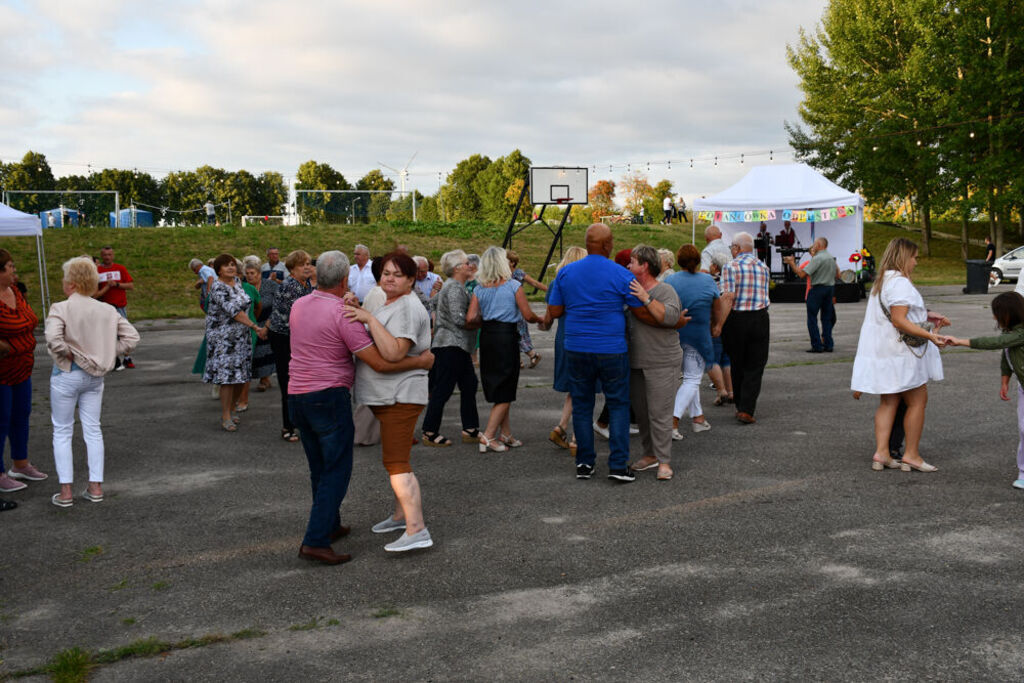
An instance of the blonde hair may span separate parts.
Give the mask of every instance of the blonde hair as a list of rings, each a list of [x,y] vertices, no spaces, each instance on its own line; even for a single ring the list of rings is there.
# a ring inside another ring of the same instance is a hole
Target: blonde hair
[[[587,252],[583,247],[577,246],[570,246],[564,253],[563,257],[556,267],[555,272],[557,273],[560,269],[569,264],[583,259],[587,256]]]
[[[300,249],[290,252],[285,260],[285,267],[289,272],[301,265],[311,263],[311,256],[305,251]]]
[[[907,268],[910,260],[918,254],[918,244],[906,238],[900,237],[892,240],[887,246],[881,260],[877,278],[872,288],[872,297],[881,291],[885,276],[888,271],[894,270],[910,279]]]
[[[75,291],[84,296],[91,296],[98,290],[99,282],[98,270],[92,258],[85,256],[80,256],[68,260],[62,266],[65,281],[75,286]]]
[[[491,285],[511,278],[511,273],[505,249],[496,246],[492,246],[487,248],[481,256],[477,277],[477,282],[482,285]]]

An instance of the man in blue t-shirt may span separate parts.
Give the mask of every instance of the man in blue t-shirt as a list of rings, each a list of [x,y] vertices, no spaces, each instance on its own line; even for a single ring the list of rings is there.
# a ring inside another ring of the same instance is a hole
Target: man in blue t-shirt
[[[613,249],[612,232],[607,225],[596,223],[588,228],[586,234],[587,258],[562,267],[549,290],[545,327],[554,319],[564,315],[565,342],[570,378],[574,429],[578,445],[576,459],[577,479],[589,479],[593,474],[596,455],[591,427],[594,410],[596,383],[600,380],[610,412],[609,435],[609,478],[625,482],[636,479],[627,466],[629,454],[629,363],[625,307],[643,310],[643,304],[630,293],[631,273],[609,259]]]

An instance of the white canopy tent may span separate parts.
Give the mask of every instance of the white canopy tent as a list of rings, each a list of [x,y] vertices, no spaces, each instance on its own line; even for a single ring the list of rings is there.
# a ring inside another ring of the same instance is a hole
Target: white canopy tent
[[[49,300],[48,283],[43,242],[41,222],[38,216],[24,213],[16,210],[0,202],[0,237],[9,236],[35,236],[37,247],[37,264],[39,276],[39,286],[42,306],[41,317],[46,315]]]
[[[825,237],[829,243],[828,251],[836,260],[841,269],[851,268],[849,257],[863,247],[863,198],[842,188],[805,164],[779,164],[754,167],[737,183],[711,198],[695,200],[692,209],[694,225],[700,212],[715,212],[710,221],[718,225],[727,241],[738,232],[745,231],[756,237],[762,220],[773,237],[782,230],[784,220],[790,220],[797,239],[796,246],[810,247],[816,237]],[[772,266],[774,271],[782,271],[781,259],[773,253]]]

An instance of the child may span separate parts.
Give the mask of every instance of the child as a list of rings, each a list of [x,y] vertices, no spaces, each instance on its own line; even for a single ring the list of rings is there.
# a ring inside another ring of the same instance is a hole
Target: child
[[[1001,375],[1000,398],[1005,401],[1009,400],[1009,382],[1012,373],[1018,377],[1018,419],[1020,438],[1017,455],[1018,476],[1011,486],[1018,489],[1024,489],[1024,389],[1020,385],[1024,377],[1024,297],[1015,292],[1007,292],[998,295],[992,301],[991,306],[994,318],[1004,334],[992,337],[978,337],[967,340],[953,337],[946,337],[946,345],[967,346],[977,349],[995,350],[1001,348]]]

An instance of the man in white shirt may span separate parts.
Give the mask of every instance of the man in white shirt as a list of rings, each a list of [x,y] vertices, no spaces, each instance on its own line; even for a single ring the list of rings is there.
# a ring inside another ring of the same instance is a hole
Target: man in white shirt
[[[721,229],[716,225],[710,225],[705,231],[705,237],[707,244],[701,254],[701,261],[700,270],[713,276],[717,282],[725,264],[732,260],[732,255],[730,247],[722,238]]]
[[[417,266],[417,273],[415,285],[416,289],[428,300],[439,292],[443,284],[442,278],[429,270],[429,264],[426,258],[422,256],[414,256]]]
[[[371,272],[370,251],[365,245],[358,244],[354,247],[353,254],[355,263],[350,266],[348,281],[349,290],[355,295],[361,305],[369,291],[377,284]]]
[[[271,247],[266,250],[267,260],[261,267],[261,277],[264,279],[273,279],[279,283],[282,283],[288,273],[284,263],[279,260],[279,249],[276,247]]]
[[[671,196],[666,195],[663,200],[663,209],[664,215],[662,223],[666,225],[671,224],[672,212],[673,208]]]

